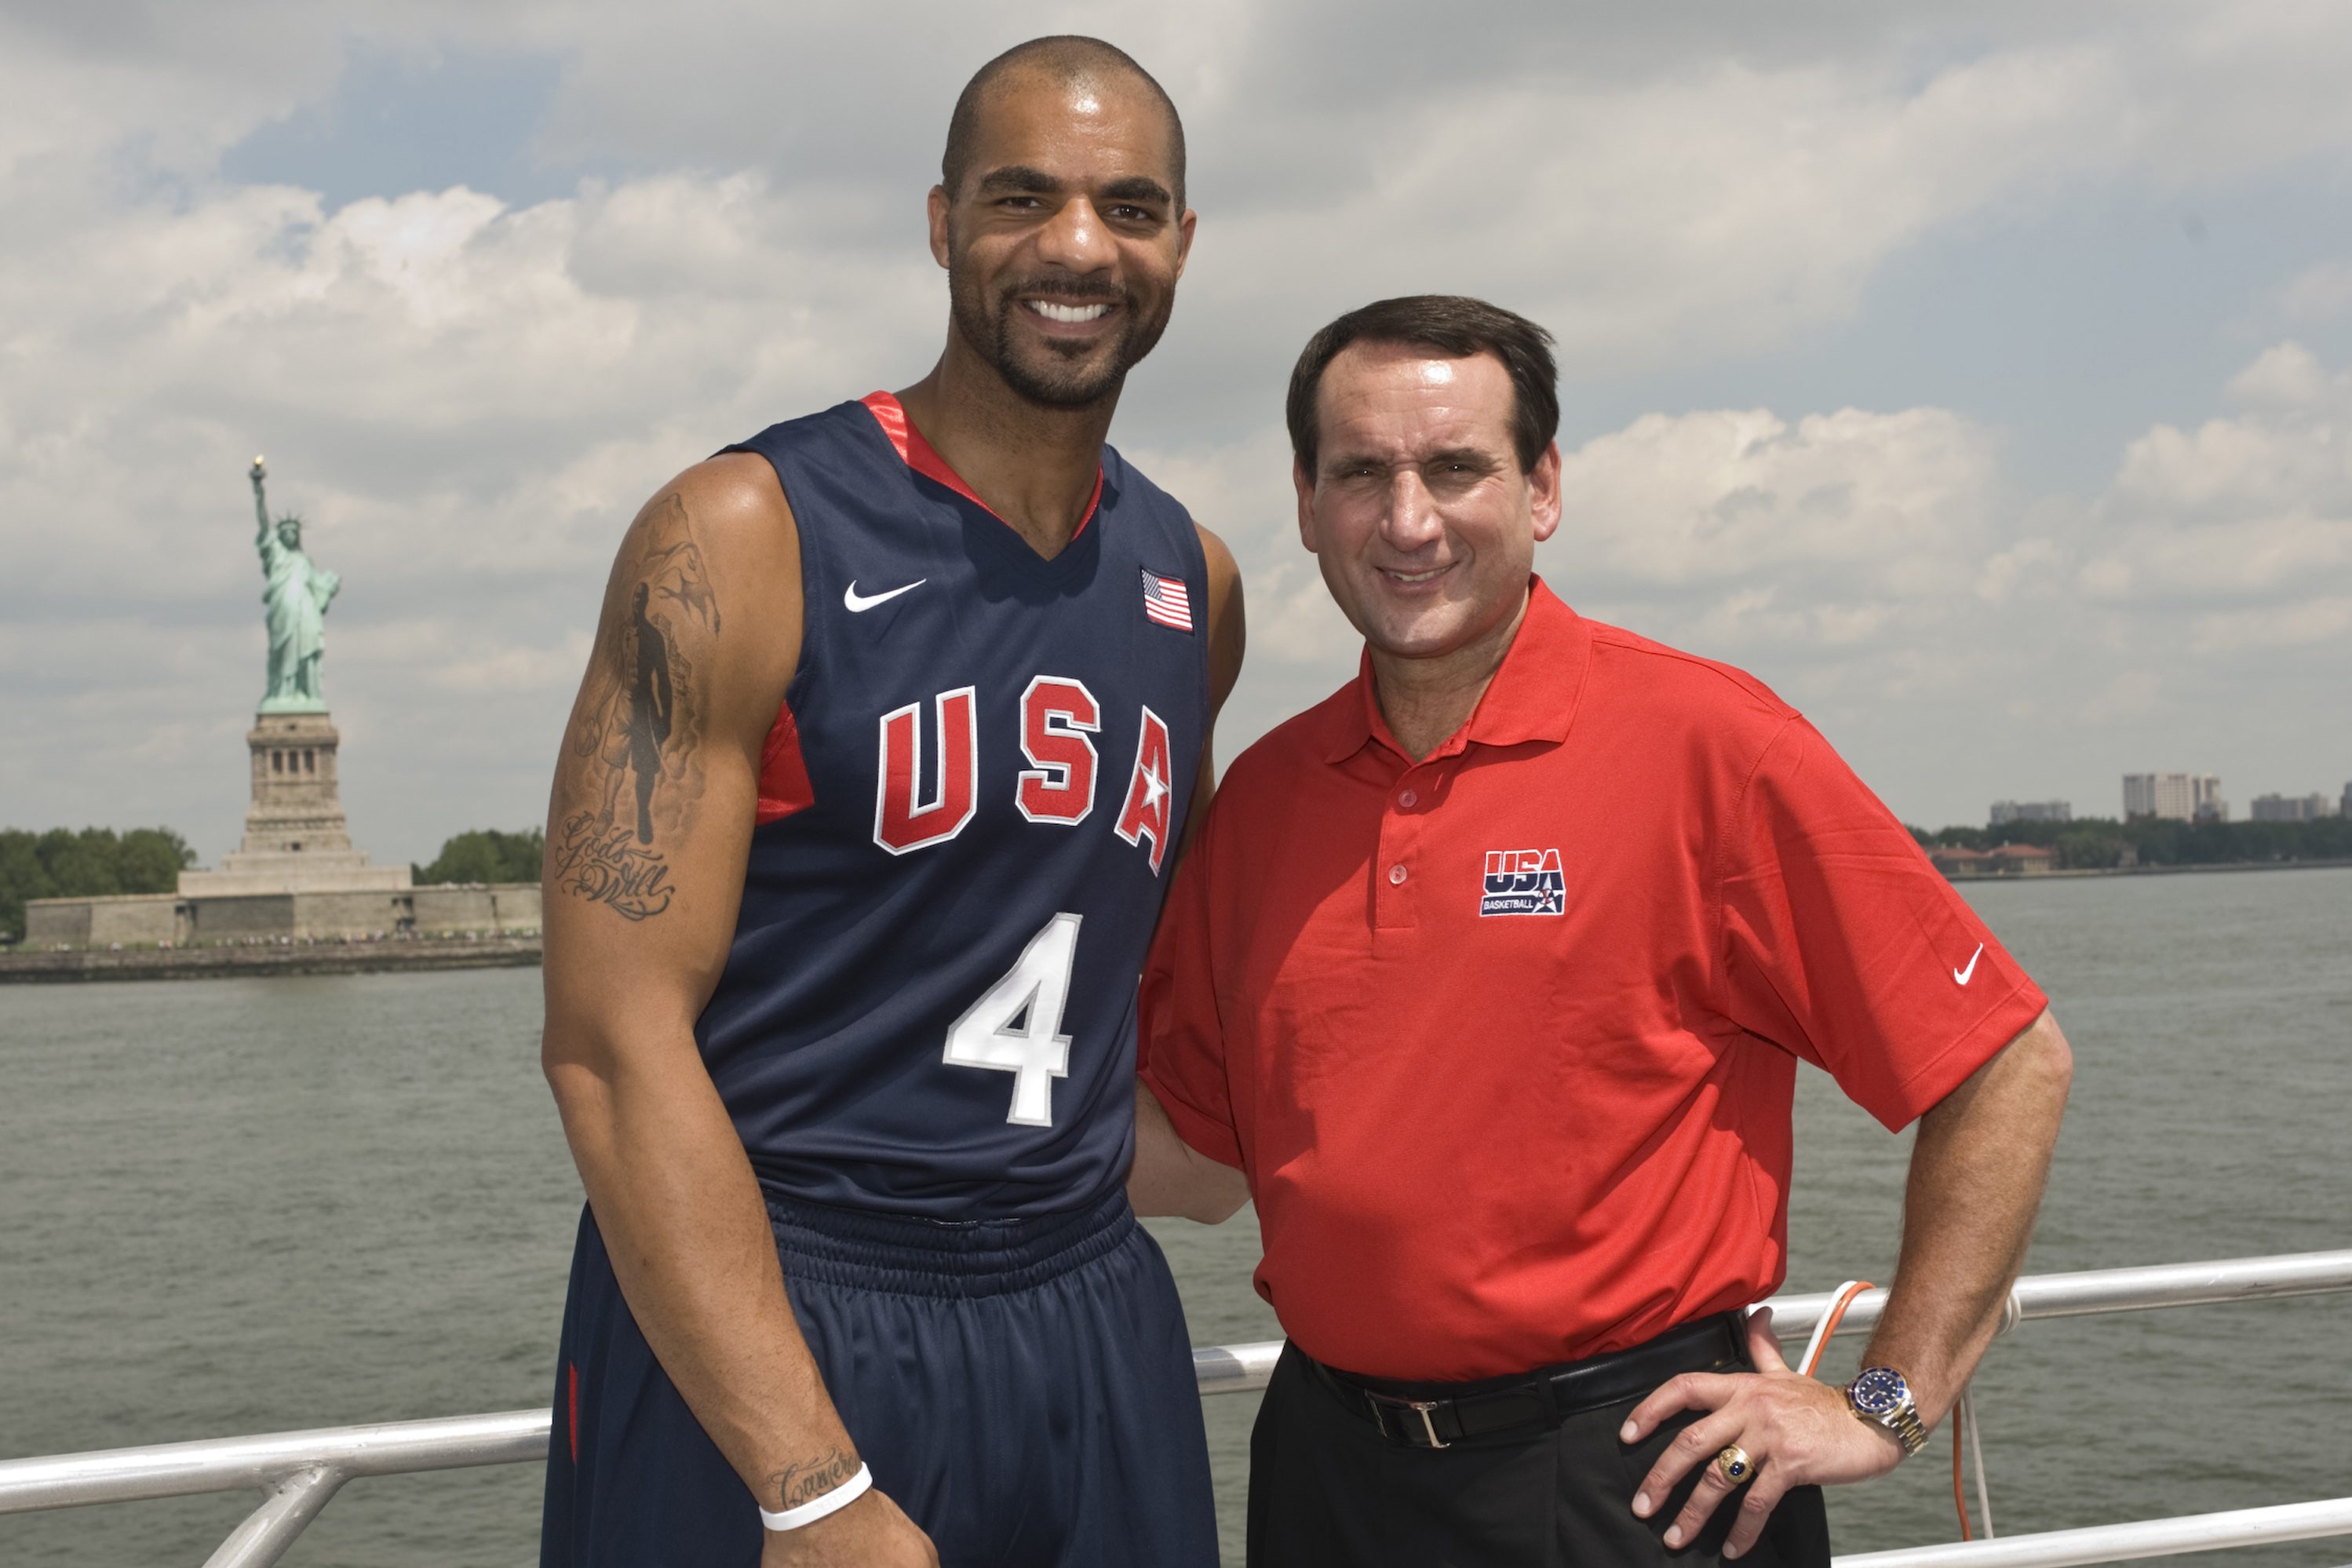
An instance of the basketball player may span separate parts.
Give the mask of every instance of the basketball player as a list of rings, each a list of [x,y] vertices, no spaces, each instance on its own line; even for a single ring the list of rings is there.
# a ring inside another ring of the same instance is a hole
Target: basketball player
[[[686,471],[646,504],[623,543],[552,792],[547,880],[545,1063],[586,1193],[563,1328],[541,1546],[544,1565],[1213,1564],[1216,1558],[1204,1439],[1183,1321],[1164,1261],[1127,1204],[1137,977],[1244,642],[1238,579],[1225,548],[1104,443],[1125,374],[1160,337],[1193,231],[1178,115],[1154,79],[1108,44],[1059,37],[1024,44],[982,68],[956,104],[929,226],[952,302],[945,353],[922,381],[779,425]],[[634,694],[666,686],[662,725],[644,725]],[[638,815],[605,775],[620,765],[647,795]]]

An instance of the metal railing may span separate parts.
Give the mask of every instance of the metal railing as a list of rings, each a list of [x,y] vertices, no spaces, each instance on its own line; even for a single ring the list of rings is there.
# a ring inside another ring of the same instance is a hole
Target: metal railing
[[[0,1461],[0,1514],[255,1489],[263,1501],[207,1560],[206,1568],[265,1568],[276,1563],[342,1484],[355,1478],[544,1460],[552,1423],[548,1409],[314,1430]],[[2352,1498],[1843,1556],[1837,1568],[2055,1568],[2352,1533]],[[2038,1319],[2352,1291],[2352,1249],[2040,1276],[2019,1279],[2008,1299],[2001,1328]],[[1281,1345],[1269,1342],[1194,1349],[1195,1379],[1203,1396],[1265,1388]],[[1831,1293],[1773,1298],[1775,1329],[1783,1339],[1802,1340],[1832,1304]],[[1841,1335],[1866,1331],[1884,1310],[1885,1290],[1857,1296],[1837,1329]]]
[[[2084,1528],[1975,1542],[1897,1549],[1838,1558],[1835,1568],[2061,1568],[2352,1534],[2352,1498],[2340,1499]]]

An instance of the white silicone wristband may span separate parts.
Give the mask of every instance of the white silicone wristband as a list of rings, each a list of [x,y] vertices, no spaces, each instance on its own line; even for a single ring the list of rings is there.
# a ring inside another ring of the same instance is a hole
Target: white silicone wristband
[[[760,1517],[765,1529],[774,1531],[791,1531],[814,1523],[848,1506],[871,1488],[873,1479],[869,1468],[862,1462],[856,1472],[834,1489],[810,1500],[779,1511],[760,1509]]]

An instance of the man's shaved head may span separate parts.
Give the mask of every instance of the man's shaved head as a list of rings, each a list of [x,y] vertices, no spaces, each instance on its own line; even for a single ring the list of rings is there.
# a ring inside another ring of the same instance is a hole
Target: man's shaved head
[[[1142,86],[1166,114],[1171,134],[1171,185],[1178,210],[1184,206],[1185,148],[1181,121],[1174,104],[1156,79],[1128,54],[1107,42],[1082,35],[1042,37],[1013,47],[983,65],[966,84],[953,109],[942,160],[942,184],[951,202],[961,195],[987,99],[1005,78],[1026,74],[1063,88],[1125,79]]]

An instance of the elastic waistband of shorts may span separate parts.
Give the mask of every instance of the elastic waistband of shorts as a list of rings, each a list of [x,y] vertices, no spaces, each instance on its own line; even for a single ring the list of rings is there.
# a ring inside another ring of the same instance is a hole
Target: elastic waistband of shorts
[[[819,1204],[762,1189],[786,1277],[903,1294],[939,1297],[982,1297],[1028,1289],[1076,1270],[1118,1249],[1139,1227],[1121,1185],[1087,1207],[1013,1219],[948,1221]]]

